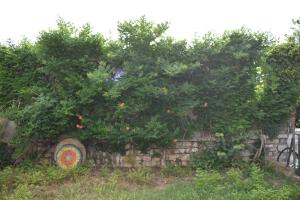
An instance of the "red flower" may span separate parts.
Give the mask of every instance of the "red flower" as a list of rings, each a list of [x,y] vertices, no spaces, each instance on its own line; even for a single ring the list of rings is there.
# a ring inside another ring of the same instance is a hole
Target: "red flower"
[[[203,107],[206,107],[204,108],[208,107],[208,102],[206,101],[204,101]]]
[[[83,128],[83,125],[77,124],[76,123],[76,128],[81,129]]]
[[[75,115],[77,116],[79,120],[83,120],[83,116],[78,113]]]

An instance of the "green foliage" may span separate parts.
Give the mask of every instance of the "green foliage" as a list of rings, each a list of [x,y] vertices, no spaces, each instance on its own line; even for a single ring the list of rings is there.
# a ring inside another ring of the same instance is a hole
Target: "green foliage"
[[[13,104],[17,105],[18,107],[23,106],[31,102],[31,98],[36,95],[35,87],[39,85],[40,78],[40,74],[38,70],[39,66],[38,60],[34,51],[35,47],[27,41],[25,40],[18,45],[9,44],[8,46],[0,45],[0,105],[1,110],[10,106]]]
[[[101,166],[100,170],[99,174],[100,172],[100,176],[105,178],[106,176],[107,178],[110,172],[110,170],[108,166],[106,165],[102,165],[104,166]]]
[[[209,129],[213,132],[221,132],[227,134],[237,133],[243,131],[252,126],[253,122],[253,117],[255,110],[255,86],[256,68],[260,61],[260,57],[265,49],[268,45],[268,39],[262,34],[256,34],[243,29],[226,33],[220,38],[209,35],[199,41],[196,40],[191,51],[191,56],[194,62],[198,62],[199,67],[194,70],[192,80],[197,88],[198,100],[199,104],[193,112],[198,115],[200,119],[201,124],[205,129]],[[203,102],[208,102],[208,107],[203,109]]]
[[[185,40],[179,41],[164,35],[168,28],[168,23],[154,24],[143,17],[138,20],[122,22],[118,26],[120,38],[114,41],[105,40],[100,34],[94,34],[88,24],[79,29],[59,18],[57,28],[41,32],[35,44],[24,41],[19,45],[0,45],[0,100],[1,108],[0,117],[7,117],[18,122],[19,136],[15,142],[24,147],[30,140],[50,138],[54,140],[63,135],[68,135],[82,139],[99,139],[105,142],[110,150],[124,150],[124,145],[130,143],[145,151],[150,145],[163,146],[170,144],[173,139],[185,137],[197,130],[223,134],[225,143],[212,153],[214,158],[223,157],[231,162],[235,151],[241,148],[240,143],[231,141],[235,136],[246,137],[251,129],[265,129],[286,119],[290,112],[295,109],[300,92],[299,83],[299,65],[300,61],[299,42],[295,39],[299,31],[282,44],[274,43],[267,34],[252,32],[244,28],[226,32],[220,36],[210,34],[196,39],[189,46]],[[83,115],[82,129],[75,129],[78,122],[77,113]]]
[[[294,19],[293,21],[294,27],[292,27],[293,31],[294,31],[292,36],[289,37],[289,39],[290,41],[295,42],[299,44],[300,44],[300,16],[298,19]]]
[[[36,186],[48,184],[53,183],[57,183],[67,179],[75,179],[80,176],[86,175],[88,171],[88,168],[82,167],[77,168],[73,170],[63,170],[55,166],[50,166],[52,167],[46,166],[34,165],[30,163],[24,163],[17,168],[7,167],[0,171],[0,193],[8,193],[14,191],[15,195],[19,195],[23,192],[25,192],[24,195],[26,196],[31,194],[28,188],[32,186]],[[13,197],[8,197],[11,198]]]
[[[131,169],[128,173],[127,175],[127,179],[132,182],[134,182],[140,184],[147,184],[151,183],[154,174],[152,173],[150,169],[146,168],[139,168],[135,169]]]
[[[1,169],[6,166],[10,164],[11,164],[11,160],[13,151],[13,148],[4,143],[0,142],[0,169]]]
[[[221,133],[216,133],[216,139],[217,139],[216,143],[212,146],[207,147],[203,152],[194,153],[191,158],[191,165],[195,168],[206,170],[217,169],[219,170],[236,166],[240,165],[244,162],[240,158],[241,151],[247,149],[245,145],[246,137],[243,135],[227,136],[227,138]]]
[[[28,185],[20,185],[15,189],[14,193],[4,198],[4,200],[32,200],[34,197],[31,191],[30,190]]]
[[[210,171],[210,172],[199,170],[197,171],[196,182],[198,193],[200,199],[212,199],[216,200],[227,199],[231,199],[238,200],[236,199],[255,200],[262,200],[273,199],[280,200],[291,199],[295,197],[293,193],[294,188],[292,187],[289,188],[284,186],[279,188],[270,185],[264,178],[264,172],[260,169],[254,165],[252,165],[249,170],[249,172],[243,172],[238,169],[231,169],[224,174],[216,171]]]
[[[193,174],[193,170],[189,167],[185,167],[177,165],[171,164],[167,164],[161,168],[161,174],[166,177],[182,177],[191,176]]]
[[[151,184],[145,184],[144,179],[153,175],[148,169],[138,169],[127,173],[127,175],[118,170],[109,173],[107,177],[100,177],[87,173],[87,168],[83,168],[72,171],[65,171],[55,167],[31,165],[31,162],[15,168],[6,168],[0,172],[0,188],[1,199],[7,200],[16,199],[90,199],[117,200],[121,199],[132,200],[187,200],[212,199],[253,200],[260,199],[267,200],[271,199],[280,200],[294,200],[299,199],[299,183],[276,176],[274,172],[268,172],[261,169],[254,165],[248,165],[241,168],[233,168],[223,171],[213,171],[197,170],[196,175],[193,180],[185,181],[182,177],[174,179],[174,177],[162,178],[159,174]]]
[[[282,120],[287,118],[290,114],[296,110],[297,102],[299,98],[300,86],[300,51],[299,44],[289,42],[280,44],[273,47],[267,52],[266,57],[267,66],[263,69],[263,73],[269,75],[264,77],[264,92],[258,106],[259,111],[263,113],[261,123],[268,125],[279,124]]]

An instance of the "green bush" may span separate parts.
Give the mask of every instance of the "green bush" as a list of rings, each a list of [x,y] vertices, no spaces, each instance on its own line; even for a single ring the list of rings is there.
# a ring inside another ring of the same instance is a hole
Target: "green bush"
[[[17,189],[18,187],[22,187],[18,189],[23,189],[22,185],[28,186],[37,185],[43,185],[51,183],[57,183],[64,180],[69,179],[75,179],[80,176],[87,174],[89,168],[83,167],[79,167],[73,170],[63,170],[55,166],[48,166],[34,165],[30,163],[25,163],[20,166],[16,168],[7,167],[0,171],[0,191],[4,192],[7,191],[11,191]]]
[[[127,179],[130,181],[140,184],[147,184],[151,183],[152,180],[154,175],[151,171],[150,169],[144,168],[138,168],[136,169],[131,169],[127,174]]]
[[[25,185],[18,185],[16,189],[15,189],[13,194],[9,195],[6,197],[4,197],[4,200],[32,200],[34,197],[31,191],[30,192],[30,187],[28,185],[24,184]]]
[[[267,34],[252,32],[244,28],[226,32],[220,36],[208,34],[201,38],[197,38],[189,45],[185,40],[179,41],[165,35],[168,28],[168,23],[154,24],[143,17],[138,20],[126,21],[118,25],[119,40],[105,40],[102,35],[93,33],[90,26],[86,25],[79,29],[60,19],[56,28],[41,32],[35,44],[25,41],[18,45],[0,45],[0,98],[1,110],[0,117],[7,117],[18,122],[18,137],[15,142],[19,148],[36,139],[56,139],[63,135],[67,135],[81,139],[99,139],[105,142],[110,150],[124,151],[124,145],[130,143],[144,151],[151,145],[162,146],[170,145],[173,139],[189,136],[196,130],[218,133],[223,133],[228,145],[236,135],[248,136],[250,130],[265,130],[271,125],[284,121],[295,107],[300,93],[300,72],[299,68],[300,58],[299,43],[295,38],[279,43],[274,42]],[[217,151],[217,156],[225,156],[227,160],[231,160],[232,151],[241,144],[233,143]],[[82,114],[81,128],[75,128],[79,122],[76,114]]]
[[[224,174],[220,172],[214,171],[208,171],[198,170],[195,181],[200,199],[205,199],[209,200],[212,199],[216,200],[220,199],[231,199],[235,200],[239,199],[248,200],[267,200],[271,199],[280,200],[285,200],[292,199],[296,197],[293,191],[295,187],[289,187],[285,186],[277,187],[270,185],[270,183],[266,181],[264,177],[264,173],[261,169],[254,165],[249,167],[249,171],[243,172],[238,169],[231,169]]]
[[[179,200],[189,200],[208,199],[221,200],[225,199],[240,200],[267,200],[271,199],[280,200],[298,200],[300,196],[299,183],[277,176],[272,172],[268,172],[261,169],[255,165],[248,165],[238,168],[232,168],[220,171],[198,169],[192,181],[186,181],[181,177],[189,174],[189,169],[177,167],[169,167],[167,171],[181,178],[174,179],[166,178],[162,179],[160,178],[153,184],[147,184],[152,181],[153,175],[148,169],[136,169],[126,174],[119,170],[115,170],[109,174],[104,178],[89,174],[87,168],[78,168],[77,170],[65,171],[53,166],[46,166],[36,165],[26,162],[20,166],[13,168],[8,167],[0,171],[0,191],[1,199],[7,200],[16,199],[114,199],[163,200],[170,199]],[[167,182],[172,184],[166,185]],[[133,182],[138,184],[132,184]]]
[[[0,142],[0,169],[2,169],[2,168],[11,164],[12,156],[13,152],[13,148],[4,143]]]
[[[161,168],[161,173],[162,175],[167,177],[171,176],[176,177],[182,177],[191,176],[193,174],[193,170],[189,167],[180,166],[175,164],[167,164]]]
[[[217,141],[213,145],[209,146],[203,151],[195,153],[191,156],[191,163],[192,167],[206,170],[217,169],[219,170],[241,165],[245,162],[241,159],[240,152],[249,148],[245,145],[247,137],[242,134],[238,135],[225,136],[221,133],[217,133],[216,136]]]

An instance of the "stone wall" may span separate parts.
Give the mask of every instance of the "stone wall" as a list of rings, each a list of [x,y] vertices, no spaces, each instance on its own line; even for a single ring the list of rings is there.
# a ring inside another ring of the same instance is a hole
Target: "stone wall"
[[[272,139],[267,139],[264,147],[265,149],[265,157],[266,159],[276,161],[279,153],[278,151],[280,151],[287,147],[287,144],[288,134],[279,134],[276,138]],[[287,156],[285,155],[283,155],[283,157]],[[284,159],[281,161],[286,160]]]
[[[167,164],[175,164],[179,165],[186,166],[190,163],[190,159],[192,154],[203,151],[207,147],[214,145],[215,139],[206,135],[201,134],[197,134],[196,137],[190,138],[192,139],[178,140],[174,141],[174,143],[171,147],[163,149],[159,148],[152,148],[146,152],[142,152],[129,145],[127,147],[126,153],[123,155],[119,153],[113,153],[95,150],[98,149],[94,146],[87,146],[88,158],[94,162],[98,166],[105,165],[115,167],[139,167],[143,166],[150,167],[159,167],[163,166]],[[271,160],[276,161],[278,154],[277,146],[280,151],[287,146],[287,134],[279,134],[277,138],[271,139],[266,139],[263,153],[266,160]],[[243,151],[241,154],[241,159],[246,160],[250,160],[255,152]],[[258,138],[254,138],[247,141],[248,144],[253,145],[260,145],[260,142]],[[283,155],[283,161],[285,161]]]
[[[134,149],[134,147],[130,145],[126,145],[126,152],[124,156],[118,153],[112,153],[100,151],[97,151],[95,146],[87,146],[87,150],[88,154],[87,157],[93,160],[95,164],[99,166],[104,165],[115,167],[140,167],[144,166],[149,167],[159,167],[163,166],[167,164],[175,164],[185,166],[189,165],[190,159],[192,154],[203,150],[214,143],[215,139],[206,134],[202,134],[198,133],[193,138],[182,140],[175,140],[172,145],[168,148],[156,148],[154,147],[147,151],[142,153],[141,151]]]
[[[214,140],[196,139],[192,139],[180,140],[174,141],[174,145],[172,147],[163,149],[157,148],[152,148],[148,151],[143,153],[139,150],[135,150],[132,146],[128,145],[125,155],[118,153],[112,153],[101,151],[97,151],[95,147],[91,146],[87,147],[87,151],[88,153],[87,157],[93,161],[98,167],[103,165],[115,167],[140,167],[144,166],[149,167],[159,167],[163,166],[167,164],[175,164],[183,166],[187,166],[190,162],[192,154],[203,151],[206,148],[214,144]],[[278,138],[272,139],[267,139],[265,145],[263,153],[266,160],[271,160],[276,161],[278,154],[277,145],[279,150],[285,148],[286,146],[287,135],[280,134]],[[255,152],[243,151],[241,154],[241,159],[246,160],[250,160],[253,156]],[[259,139],[252,139],[248,141],[248,144],[252,144],[259,143]],[[284,154],[282,162],[286,156]]]
[[[203,151],[206,148],[214,145],[216,139],[209,134],[205,133],[196,133],[193,137],[188,139],[174,140],[173,144],[168,148],[158,148],[154,147],[145,152],[138,151],[132,145],[127,145],[125,154],[116,153],[116,152],[101,151],[96,144],[85,144],[87,152],[87,158],[89,162],[93,162],[97,166],[105,166],[126,168],[131,167],[160,167],[169,163],[183,166],[187,166],[190,162],[192,154]],[[286,129],[282,129],[277,137],[272,139],[266,138],[263,154],[266,159],[276,161],[278,154],[277,147],[280,151],[287,146],[287,139],[288,137]],[[241,153],[241,159],[250,160],[253,156],[255,152],[245,151]],[[260,142],[259,138],[252,138],[247,141],[247,144],[258,147],[260,146]],[[44,158],[44,160],[52,160],[53,156],[52,155],[54,151],[55,145],[54,145]],[[45,148],[44,144],[39,147],[40,151]]]

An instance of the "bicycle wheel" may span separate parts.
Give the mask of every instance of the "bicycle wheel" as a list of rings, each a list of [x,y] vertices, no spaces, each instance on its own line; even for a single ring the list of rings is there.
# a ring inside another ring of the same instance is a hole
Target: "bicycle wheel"
[[[297,166],[299,157],[297,152],[295,152],[292,148],[288,147],[284,148],[283,150],[279,151],[278,157],[277,158],[277,162],[284,163],[286,163],[286,166],[289,167],[296,168],[296,167]],[[296,165],[295,167],[294,164],[293,165],[294,161],[294,153],[296,157],[295,160],[296,158]]]

